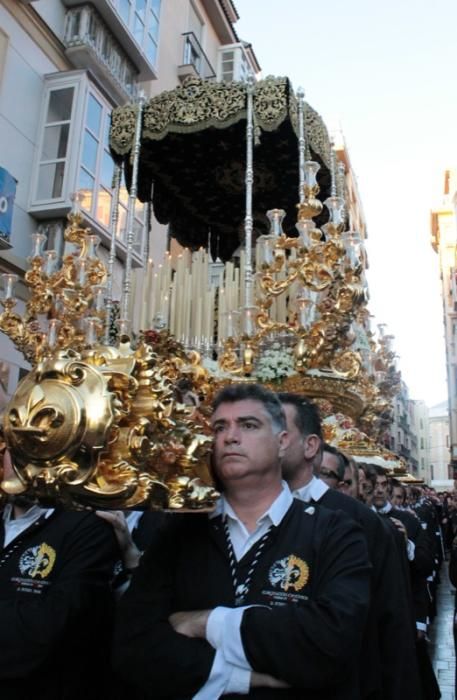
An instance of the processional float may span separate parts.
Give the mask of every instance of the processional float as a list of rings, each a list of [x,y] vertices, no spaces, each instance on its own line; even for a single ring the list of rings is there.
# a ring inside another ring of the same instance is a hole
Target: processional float
[[[3,414],[4,441],[12,452],[16,475],[0,483],[3,494],[26,494],[44,503],[60,503],[67,507],[211,509],[217,497],[208,465],[211,438],[208,423],[210,400],[219,387],[234,381],[259,381],[276,390],[297,392],[319,403],[327,439],[357,458],[401,472],[402,464],[380,444],[392,417],[392,401],[400,382],[390,337],[381,328],[377,339],[370,329],[364,243],[358,232],[349,230],[343,176],[321,117],[305,102],[301,90],[295,95],[287,79],[268,78],[256,83],[212,83],[191,78],[174,90],[113,111],[110,140],[115,167],[109,264],[104,266],[97,255],[98,237],[83,225],[80,193],[68,218],[63,259],[46,248],[46,236],[35,232],[25,281],[30,292],[24,317],[15,312],[14,275],[5,273],[0,326],[33,366],[18,386]],[[132,261],[135,203],[138,197],[152,209],[159,222],[169,224],[170,235],[182,245],[180,255],[167,254],[162,266],[148,265],[143,294],[134,304],[143,304],[142,331],[137,338],[131,331]],[[128,184],[127,249],[122,299],[113,300],[113,277],[119,192],[124,178]],[[185,390],[199,397],[198,408],[185,403]]]

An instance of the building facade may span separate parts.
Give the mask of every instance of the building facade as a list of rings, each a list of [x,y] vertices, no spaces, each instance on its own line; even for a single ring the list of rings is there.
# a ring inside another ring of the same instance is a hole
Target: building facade
[[[147,97],[177,87],[188,74],[211,80],[244,79],[249,72],[258,73],[260,69],[251,46],[239,38],[234,27],[239,15],[230,0],[37,0],[0,0],[0,211],[2,200],[9,207],[7,224],[0,227],[0,273],[15,273],[22,279],[30,253],[30,234],[40,231],[47,235],[46,249],[62,254],[64,247],[63,234],[74,192],[82,193],[81,207],[86,224],[101,238],[100,257],[106,261],[111,240],[110,228],[114,164],[110,154],[108,140],[111,110],[115,107],[136,100],[141,89]],[[133,288],[143,285],[145,250],[159,260],[167,248],[167,230],[147,214],[139,201],[135,209],[133,265],[135,269]],[[0,381],[7,396],[29,366],[6,337],[0,333]],[[116,234],[116,257],[113,276],[114,298],[120,298],[126,247],[127,189],[122,186]],[[26,297],[25,287],[19,283],[17,310],[22,314]],[[4,197],[3,181],[16,192]]]
[[[429,409],[429,420],[430,442],[429,454],[430,468],[430,484],[433,486],[443,486],[447,488],[452,488],[453,484],[452,477],[452,468],[449,463],[450,451],[450,429],[448,410],[448,402],[444,401],[434,406]]]
[[[410,400],[410,412],[414,437],[412,443],[412,457],[416,466],[416,475],[427,483],[431,483],[432,476],[430,468],[430,438],[429,409],[425,402],[421,400]]]
[[[431,211],[431,246],[438,255],[441,285],[444,333],[445,342],[448,396],[447,418],[449,425],[449,441],[447,463],[451,465],[452,478],[457,479],[457,274],[456,251],[457,232],[456,219],[457,185],[457,175],[455,171],[449,170],[445,172],[443,193],[441,204]]]

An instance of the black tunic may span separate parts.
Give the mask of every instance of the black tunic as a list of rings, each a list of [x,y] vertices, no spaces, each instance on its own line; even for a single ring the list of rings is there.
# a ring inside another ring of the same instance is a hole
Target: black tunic
[[[285,680],[293,687],[288,690],[255,689],[246,696],[264,700],[271,698],[335,700],[360,698],[355,677],[355,665],[365,621],[369,592],[369,567],[364,538],[358,526],[340,513],[333,513],[319,506],[309,507],[295,500],[278,527],[273,531],[258,561],[244,605],[261,604],[269,607],[253,607],[244,612],[241,627],[242,642],[248,660],[254,670]],[[176,633],[168,622],[169,615],[176,611],[213,609],[218,606],[234,607],[234,592],[223,526],[220,517],[209,519],[203,515],[172,515],[143,557],[140,566],[119,606],[117,632],[115,642],[115,664],[131,682],[136,682],[153,698],[190,698],[204,685],[210,673],[215,652],[206,640],[192,638]],[[289,587],[281,578],[281,568],[291,561],[290,556],[299,560],[300,577]],[[256,550],[255,545],[238,563],[239,580],[244,580]]]
[[[394,542],[395,534],[389,526],[368,507],[352,498],[333,489],[328,489],[318,502],[331,510],[340,509],[360,524],[366,537],[369,558],[372,565],[372,594],[360,659],[360,673],[362,694],[362,698],[382,698],[386,700],[403,700],[408,696],[412,698],[420,697],[419,671],[417,667],[415,643],[415,631],[411,608],[410,591],[406,562],[400,560],[400,555],[405,559],[404,551],[400,554]]]
[[[111,527],[92,513],[54,512],[48,519],[40,518],[2,550],[0,559],[0,694],[2,699],[26,700],[33,699],[61,700],[101,698],[109,675],[109,646],[113,609],[109,584],[113,563],[119,555],[118,547]]]

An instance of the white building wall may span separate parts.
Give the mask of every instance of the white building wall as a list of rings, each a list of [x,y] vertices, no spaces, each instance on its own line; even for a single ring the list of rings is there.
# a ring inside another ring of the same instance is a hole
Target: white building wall
[[[56,36],[62,39],[64,33],[64,29],[66,9],[61,0],[36,0],[32,3],[34,9]]]
[[[429,453],[430,461],[430,469],[431,481],[438,480],[447,480],[449,477],[449,447],[450,443],[449,422],[447,412],[440,415],[431,415],[430,420],[430,449]]]
[[[30,234],[36,230],[36,221],[27,213],[30,191],[30,179],[37,141],[37,125],[42,96],[44,74],[56,71],[58,67],[48,57],[4,7],[0,4],[0,25],[9,38],[0,92],[0,166],[6,168],[18,181],[10,242],[14,248],[3,256],[19,267],[24,267],[24,258],[28,255],[30,248]]]

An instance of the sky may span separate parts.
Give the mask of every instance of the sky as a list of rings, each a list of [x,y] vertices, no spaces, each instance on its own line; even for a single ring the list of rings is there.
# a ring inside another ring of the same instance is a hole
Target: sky
[[[251,43],[262,68],[262,75],[289,76],[295,89],[303,86],[306,101],[319,112],[330,129],[338,126],[342,129],[357,182],[367,224],[368,237],[366,244],[369,262],[370,310],[374,317],[371,324],[386,323],[388,331],[395,336],[394,347],[399,357],[398,366],[409,389],[410,398],[424,401],[431,407],[447,398],[444,340],[438,259],[430,244],[430,210],[441,202],[445,169],[456,167],[457,114],[457,3],[453,0],[382,0],[326,0],[325,4],[304,0],[234,0],[241,19],[235,25],[240,38]]]

